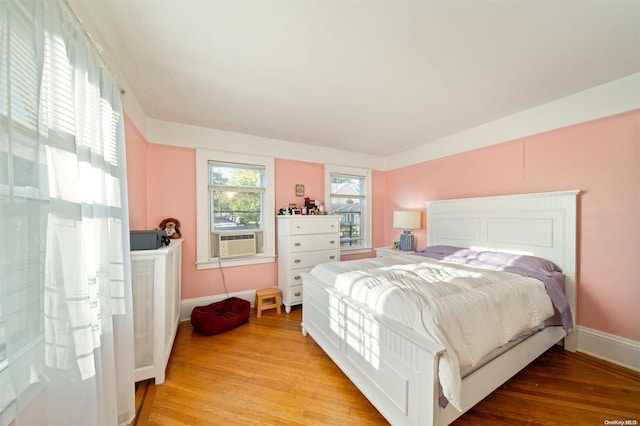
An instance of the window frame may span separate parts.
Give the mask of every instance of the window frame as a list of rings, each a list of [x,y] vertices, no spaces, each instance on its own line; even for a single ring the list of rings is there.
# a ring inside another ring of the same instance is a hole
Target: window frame
[[[370,253],[372,249],[372,193],[371,170],[344,166],[325,164],[324,171],[325,205],[326,209],[330,209],[331,203],[331,181],[332,175],[352,176],[364,179],[364,195],[362,207],[362,222],[360,232],[364,234],[361,246],[350,248],[346,246],[340,248],[340,252],[345,255],[366,253]],[[340,213],[330,212],[333,214],[340,215]]]
[[[273,157],[236,153],[200,148],[196,148],[196,229],[196,270],[212,269],[233,266],[242,266],[275,262],[275,162]],[[221,162],[240,165],[247,165],[264,167],[265,190],[261,221],[263,234],[263,252],[253,255],[235,258],[224,258],[212,257],[211,248],[210,212],[209,193],[209,162]]]

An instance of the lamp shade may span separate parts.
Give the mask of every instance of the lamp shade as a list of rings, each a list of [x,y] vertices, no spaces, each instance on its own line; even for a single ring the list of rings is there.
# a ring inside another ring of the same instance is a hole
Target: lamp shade
[[[421,211],[393,211],[393,228],[410,229],[419,229],[421,226]]]

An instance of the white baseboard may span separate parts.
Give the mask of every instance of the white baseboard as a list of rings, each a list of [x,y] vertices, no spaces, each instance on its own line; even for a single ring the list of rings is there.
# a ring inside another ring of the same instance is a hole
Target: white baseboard
[[[577,326],[577,350],[584,353],[613,363],[635,371],[640,372],[640,342],[638,342],[582,326]]]
[[[237,297],[249,301],[251,304],[252,309],[255,304],[255,296],[256,290],[249,290],[241,292],[231,293],[227,296],[226,294],[202,297],[201,298],[185,299],[181,300],[180,315],[180,321],[190,321],[192,309],[198,306],[205,306],[228,298],[229,297]]]

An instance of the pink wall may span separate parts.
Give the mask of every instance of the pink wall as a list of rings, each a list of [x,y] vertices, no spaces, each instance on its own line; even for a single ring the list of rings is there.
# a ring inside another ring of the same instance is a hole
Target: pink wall
[[[640,287],[638,283],[640,264],[637,260],[640,247],[640,193],[638,185],[640,181],[640,111],[635,111],[465,153],[387,172],[373,171],[373,244],[375,248],[395,241],[400,231],[392,228],[392,211],[400,208],[423,209],[426,200],[475,196],[576,189],[583,191],[579,198],[579,263],[578,324],[640,342]],[[128,119],[126,125],[131,228],[155,228],[163,218],[173,216],[181,221],[184,240],[183,263],[183,300],[225,293],[220,270],[197,271],[195,265],[196,234],[195,149],[148,144]],[[295,194],[295,184],[304,184],[309,197],[323,199],[323,164],[276,159],[276,207],[283,207],[292,201],[302,201]],[[224,269],[224,276],[229,293],[276,285],[277,280],[277,263]],[[425,246],[425,227],[415,232],[418,246]],[[346,256],[342,260],[371,256],[370,255]]]
[[[372,215],[373,240],[372,241],[373,247],[379,247],[388,245],[394,240],[388,240],[383,232],[381,232],[387,222],[391,223],[392,210],[389,210],[386,202],[387,190],[388,186],[385,172],[373,171],[372,176],[372,202],[373,206]]]
[[[126,114],[124,122],[126,143],[127,169],[129,215],[130,229],[135,230],[142,230],[147,229],[146,219],[147,211],[147,149],[148,143]]]
[[[314,199],[324,200],[324,164],[277,159],[275,161],[275,178],[276,188],[275,201],[277,209],[288,206],[289,203],[295,202],[299,206],[304,205],[304,197],[296,197],[295,184],[301,184],[305,186],[305,196]]]
[[[640,263],[637,258],[640,253],[640,186],[640,110],[586,123],[392,171],[386,174],[387,195],[385,207],[388,212],[398,208],[424,208],[423,201],[430,200],[476,196],[577,189],[581,190],[578,209],[578,324],[640,342]],[[394,240],[397,234],[389,219],[385,223],[384,235],[388,243]],[[425,229],[417,233],[418,246],[425,246]]]
[[[197,270],[195,265],[196,253],[196,203],[195,180],[195,149],[148,144],[146,152],[147,185],[146,192],[146,229],[156,228],[161,220],[167,217],[174,217],[180,221],[183,240],[183,278],[182,299],[188,299],[216,295],[225,293],[225,286],[230,293],[277,285],[277,263],[240,267],[228,267],[224,269],[224,281],[220,269]],[[275,164],[275,200],[277,208],[286,207],[290,202],[303,203],[303,198],[295,196],[295,184],[304,184],[306,197],[324,200],[324,165],[315,163],[276,159]],[[380,203],[383,199],[382,192],[374,188],[375,200]],[[380,182],[384,179],[380,173],[376,173],[373,180]],[[370,256],[370,254],[356,256],[346,256],[345,258]],[[140,208],[140,204],[134,203],[132,209]],[[141,159],[137,157],[131,160],[137,162]],[[130,214],[139,215],[138,211]]]
[[[276,285],[277,267],[273,264],[259,265],[244,267],[225,268],[223,277],[220,269],[197,270],[195,265],[196,255],[196,202],[195,169],[195,149],[150,144],[148,148],[148,206],[147,223],[150,228],[156,227],[165,217],[174,217],[180,221],[183,241],[183,256],[182,299],[189,299],[225,293],[225,285],[230,293]]]

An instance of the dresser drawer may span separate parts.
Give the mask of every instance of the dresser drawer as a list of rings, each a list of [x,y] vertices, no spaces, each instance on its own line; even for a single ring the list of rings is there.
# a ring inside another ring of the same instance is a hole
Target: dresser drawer
[[[293,235],[287,238],[288,251],[292,253],[297,252],[327,250],[339,249],[339,240],[336,233],[332,234],[323,234],[301,235]]]
[[[278,287],[282,294],[282,302],[288,314],[291,310],[291,306],[302,304],[303,288],[301,273],[309,271],[318,264],[340,260],[340,225],[341,215],[277,215],[278,233]]]
[[[338,232],[339,225],[335,219],[331,218],[323,219],[306,220],[303,218],[291,220],[290,235],[305,234],[334,233]]]
[[[322,250],[324,251],[303,252],[293,253],[289,254],[290,258],[290,268],[293,269],[309,268],[321,263],[339,260],[338,250]]]
[[[301,273],[311,271],[312,268],[304,268],[302,269],[296,269],[288,271],[286,278],[287,279],[286,284],[289,286],[298,286],[302,285],[302,280]]]
[[[289,300],[292,305],[298,304],[302,303],[302,298],[303,286],[301,285],[293,285],[295,286],[291,286],[288,290],[289,294]]]

